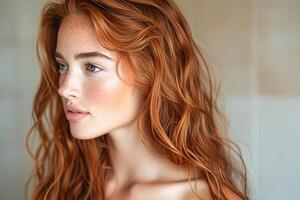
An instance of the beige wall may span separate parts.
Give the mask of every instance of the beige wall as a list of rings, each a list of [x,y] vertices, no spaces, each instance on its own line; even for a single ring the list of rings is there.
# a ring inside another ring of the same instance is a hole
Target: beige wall
[[[23,188],[31,167],[31,161],[25,149],[25,135],[30,125],[31,107],[33,98],[33,94],[37,86],[39,78],[39,71],[35,56],[34,45],[36,36],[39,13],[42,2],[37,0],[0,0],[0,93],[0,188],[0,199],[6,200],[15,199],[23,199]]]
[[[239,0],[216,1],[202,0],[192,0],[188,1],[176,0],[177,4],[181,7],[190,23],[195,37],[201,47],[203,47],[209,58],[216,66],[222,75],[222,77],[226,77],[223,87],[226,94],[248,94],[253,92],[253,85],[256,84],[260,95],[277,96],[296,95],[300,95],[300,86],[299,82],[300,70],[300,56],[298,56],[300,49],[300,29],[297,21],[300,17],[298,10],[300,7],[300,1],[296,0],[265,0],[261,1]],[[253,77],[256,83],[253,83]]]
[[[280,96],[293,96],[300,95],[300,55],[299,57],[300,49],[300,25],[299,21],[300,17],[300,11],[299,13],[300,4],[300,0],[289,0],[285,1],[281,0],[265,0],[263,1],[258,1],[257,6],[259,20],[257,23],[260,47],[258,50],[260,59],[259,72],[259,92],[261,95]]]
[[[199,0],[187,1],[177,0],[178,5],[184,10],[193,30],[194,35],[201,48],[203,48],[209,60],[214,66],[216,69],[216,73],[220,75],[220,78],[227,77],[223,81],[223,89],[228,94],[244,94],[248,95],[251,91],[251,75],[252,71],[251,64],[251,45],[252,39],[251,14],[252,14],[250,1],[244,0],[211,1],[207,0]]]
[[[225,97],[226,113],[231,124],[231,136],[242,148],[248,166],[250,182],[252,189],[251,195],[253,199],[270,200],[291,199],[295,200],[300,198],[297,188],[300,184],[300,156],[299,158],[300,129],[298,128],[300,112],[300,55],[300,28],[299,24],[300,14],[300,1],[296,0],[229,0],[225,1],[209,0],[176,0],[191,24],[195,36],[199,44],[204,50],[223,83],[222,90]]]

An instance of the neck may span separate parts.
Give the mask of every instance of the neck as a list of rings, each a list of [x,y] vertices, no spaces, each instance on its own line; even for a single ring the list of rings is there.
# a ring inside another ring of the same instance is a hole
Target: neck
[[[149,151],[142,142],[138,136],[136,121],[124,128],[109,133],[109,154],[112,164],[114,171],[113,177],[117,180],[118,184],[127,184],[144,183],[151,182],[172,181],[180,179],[188,179],[188,174],[180,168],[174,165],[169,161],[165,158],[160,155],[159,152],[155,152]]]

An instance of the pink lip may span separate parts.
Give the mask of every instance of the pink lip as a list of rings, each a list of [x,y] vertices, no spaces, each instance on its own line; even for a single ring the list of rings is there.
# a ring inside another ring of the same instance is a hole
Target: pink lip
[[[88,112],[84,110],[74,106],[66,106],[65,109],[67,111],[73,111],[83,113],[88,113]]]
[[[90,114],[88,113],[74,113],[67,111],[66,113],[66,117],[69,121],[74,122],[76,122],[82,119],[88,115]]]

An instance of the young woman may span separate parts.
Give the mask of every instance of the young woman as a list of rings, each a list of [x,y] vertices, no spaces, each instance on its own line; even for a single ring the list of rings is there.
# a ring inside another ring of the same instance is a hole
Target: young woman
[[[35,168],[27,185],[35,179],[30,199],[107,200],[171,200],[248,199],[246,169],[240,152],[234,149],[234,143],[230,141],[221,127],[226,122],[218,108],[211,71],[194,41],[188,23],[176,5],[170,0],[61,0],[46,4],[42,12],[37,43],[37,54],[41,69],[41,81],[34,100],[33,115],[34,123],[28,134],[26,142],[29,153],[35,161]],[[34,154],[29,146],[29,138],[33,132],[38,133],[40,142]],[[234,164],[230,150],[234,150],[241,159],[242,169]]]

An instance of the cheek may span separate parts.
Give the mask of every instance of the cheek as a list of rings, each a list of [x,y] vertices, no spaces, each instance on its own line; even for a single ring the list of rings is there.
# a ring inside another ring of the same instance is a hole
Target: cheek
[[[128,104],[128,102],[130,99],[131,88],[128,86],[119,81],[114,80],[116,81],[112,81],[109,83],[103,83],[99,82],[91,85],[88,85],[85,89],[86,93],[85,96],[87,97],[86,101],[91,103],[91,106],[106,109],[110,109],[110,111],[116,110],[120,110],[118,108],[122,107]]]

